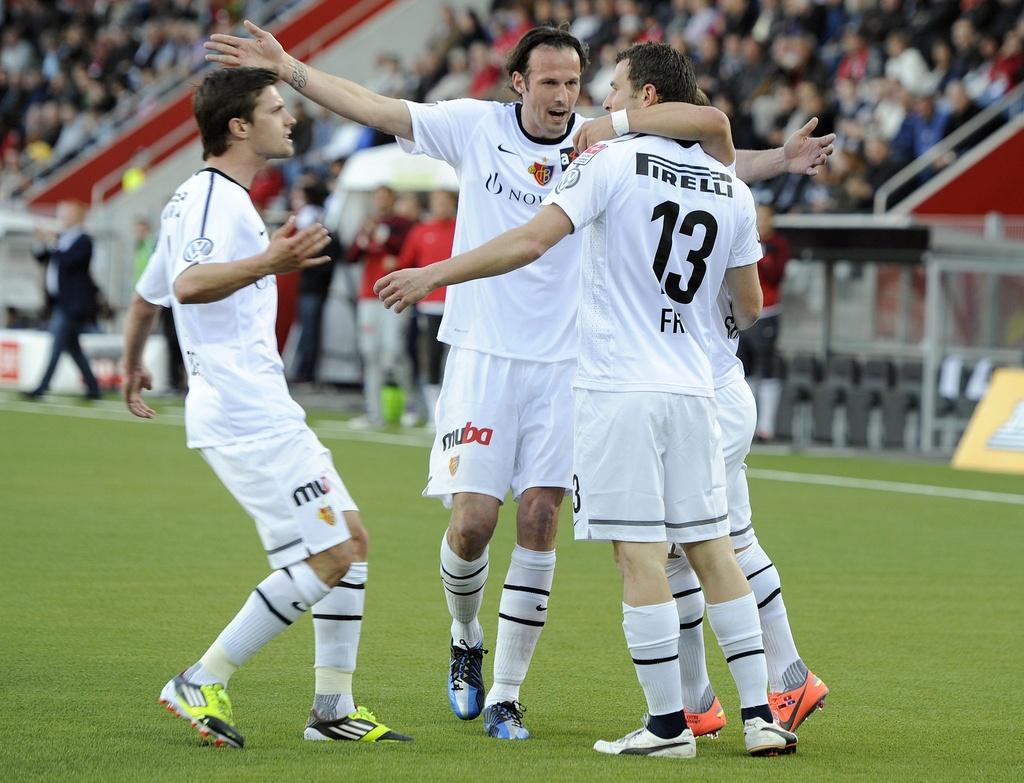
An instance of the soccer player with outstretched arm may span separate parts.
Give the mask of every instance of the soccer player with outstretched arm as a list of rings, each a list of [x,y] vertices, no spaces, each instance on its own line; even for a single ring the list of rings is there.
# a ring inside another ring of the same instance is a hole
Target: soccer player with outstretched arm
[[[281,632],[308,612],[312,613],[315,639],[315,696],[304,736],[307,740],[404,741],[411,739],[384,726],[364,707],[355,705],[352,690],[368,573],[368,539],[356,505],[334,467],[331,455],[305,423],[305,413],[289,394],[275,337],[277,294],[275,275],[327,262],[328,232],[318,223],[296,232],[293,217],[270,237],[247,189],[267,160],[292,156],[291,128],[295,124],[275,86],[276,72],[248,68],[207,74],[194,97],[194,113],[201,133],[206,167],[182,183],[163,210],[157,247],[138,283],[125,325],[125,401],[131,413],[143,419],[155,416],[141,396],[152,380],[141,360],[144,344],[163,306],[172,308],[188,375],[185,418],[188,447],[197,449],[232,495],[253,518],[272,571],[251,593],[243,606],[199,660],[164,685],[159,701],[218,745],[242,748],[244,739],[236,725],[226,687],[234,672]],[[185,535],[183,545],[194,547],[197,557],[216,564],[216,555]],[[204,590],[219,589],[213,584],[196,586],[200,602]]]

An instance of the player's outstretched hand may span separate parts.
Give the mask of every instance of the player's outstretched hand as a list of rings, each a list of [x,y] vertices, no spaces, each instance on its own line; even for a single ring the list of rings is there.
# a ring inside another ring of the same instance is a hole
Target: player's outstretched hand
[[[374,290],[386,307],[400,312],[420,301],[435,290],[428,280],[428,268],[398,270],[378,279],[374,285]]]
[[[616,134],[613,128],[610,115],[590,120],[583,124],[574,136],[573,141],[574,149],[578,155],[591,146],[599,142],[615,138]]]
[[[818,122],[817,117],[812,117],[803,127],[793,133],[784,144],[783,150],[786,168],[786,172],[811,176],[816,175],[819,169],[826,163],[827,159],[834,151],[834,142],[837,136],[833,133],[820,137],[810,137]]]
[[[267,68],[280,74],[282,69],[286,64],[286,55],[282,46],[271,33],[260,28],[246,19],[244,25],[253,38],[243,38],[231,35],[215,33],[204,43],[204,47],[216,54],[206,54],[205,59],[231,67],[246,67]]]
[[[154,418],[155,412],[142,400],[142,390],[150,390],[152,386],[152,375],[146,368],[140,367],[133,370],[125,369],[122,391],[127,408],[136,417],[148,419]]]
[[[330,235],[323,225],[316,223],[300,231],[296,231],[294,216],[291,216],[280,228],[271,235],[270,243],[264,254],[269,266],[268,272],[276,274],[286,273],[325,263],[330,260],[330,256],[317,256],[319,252],[326,248],[330,241]]]

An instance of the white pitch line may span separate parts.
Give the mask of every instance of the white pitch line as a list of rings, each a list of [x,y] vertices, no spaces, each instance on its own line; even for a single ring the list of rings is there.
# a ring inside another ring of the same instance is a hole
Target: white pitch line
[[[949,487],[857,478],[824,474],[815,474],[777,470],[748,468],[747,475],[751,478],[792,483],[829,486],[856,489],[862,489],[945,498],[1001,503],[1016,505],[1024,505],[1024,495]]]
[[[889,492],[904,494],[1016,505],[1024,505],[1024,495],[971,489],[857,478],[842,476],[753,468],[746,470],[749,478],[781,482]],[[44,413],[70,417],[133,422],[138,421],[128,413],[119,402],[105,401],[86,406],[55,402],[21,402],[0,398],[0,410],[39,414]],[[409,435],[352,429],[340,420],[314,419],[311,424],[313,430],[325,438],[354,442],[368,442],[387,445],[428,449],[432,442],[424,435]],[[166,425],[183,426],[184,418],[180,411],[174,409],[158,414],[156,418],[148,421]]]

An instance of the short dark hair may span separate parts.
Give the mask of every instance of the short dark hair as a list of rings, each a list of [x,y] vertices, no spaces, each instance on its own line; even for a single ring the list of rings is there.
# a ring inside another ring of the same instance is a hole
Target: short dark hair
[[[581,74],[589,64],[589,49],[587,45],[568,32],[567,26],[563,25],[559,27],[542,26],[534,28],[525,33],[507,57],[506,69],[510,82],[514,72],[519,72],[526,78],[528,74],[529,57],[531,52],[539,46],[547,46],[557,49],[571,48],[575,50],[579,56],[581,67]]]
[[[661,102],[680,102],[697,104],[699,99],[696,75],[689,58],[666,44],[649,42],[634,45],[617,54],[616,64],[627,59],[629,63],[629,82],[634,96],[647,84],[653,85]]]
[[[203,149],[203,159],[224,154],[227,150],[230,136],[229,123],[233,118],[240,118],[251,122],[259,96],[266,87],[276,84],[278,76],[273,70],[258,68],[225,68],[212,71],[206,75],[195,94],[193,102],[193,112],[201,134]]]

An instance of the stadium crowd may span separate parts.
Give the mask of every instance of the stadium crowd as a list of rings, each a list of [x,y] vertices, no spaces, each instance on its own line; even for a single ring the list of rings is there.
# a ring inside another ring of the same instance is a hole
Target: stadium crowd
[[[176,88],[181,80],[205,66],[203,42],[210,33],[230,30],[244,18],[271,20],[302,0],[80,0],[7,0],[0,7],[0,194],[18,193],[86,149],[111,138],[126,119],[150,113],[167,90]]]
[[[397,54],[382,52],[368,87],[383,94],[429,102],[457,97],[508,98],[503,77],[504,58],[524,31],[537,24],[564,24],[592,49],[592,65],[584,76],[581,106],[601,104],[616,52],[637,41],[665,41],[693,58],[706,93],[732,118],[737,147],[774,147],[811,115],[819,116],[818,133],[837,132],[837,151],[827,173],[812,180],[791,175],[766,184],[758,198],[773,201],[778,212],[869,210],[874,191],[894,173],[1018,84],[1024,75],[1024,0],[496,0],[488,16],[469,9],[443,5],[427,47],[405,63]],[[263,21],[297,3],[265,0],[108,0],[101,2],[10,0],[0,6],[0,176],[7,180],[3,192],[17,191],[91,145],[108,137],[125,117],[145,114],[159,98],[158,85],[202,67],[202,41],[212,32],[229,30],[244,16]],[[296,130],[300,157],[260,184],[282,203],[295,177],[310,165],[325,173],[331,161],[386,139],[323,114],[303,115]],[[969,139],[935,165],[946,166],[971,143]]]

